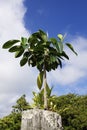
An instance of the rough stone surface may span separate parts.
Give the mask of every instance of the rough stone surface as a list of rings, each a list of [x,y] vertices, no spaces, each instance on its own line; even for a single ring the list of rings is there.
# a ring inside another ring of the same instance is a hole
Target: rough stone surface
[[[21,130],[63,130],[62,125],[61,116],[58,114],[57,113],[45,110],[36,109],[33,109],[25,111],[22,113],[22,119]]]

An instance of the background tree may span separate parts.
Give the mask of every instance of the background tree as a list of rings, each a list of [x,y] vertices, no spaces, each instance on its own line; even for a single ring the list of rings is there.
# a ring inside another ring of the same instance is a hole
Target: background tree
[[[53,95],[49,95],[51,96],[47,99],[49,99],[49,105],[48,103],[49,110],[55,111],[55,112],[59,113],[62,117],[62,121],[64,130],[87,130],[87,95],[79,95],[68,93],[70,94],[59,96]],[[43,108],[43,99],[42,101],[43,97],[42,99],[43,96],[42,91],[38,93],[34,93],[34,97],[33,100],[34,98],[33,102],[34,100],[34,105],[39,106],[41,108]]]
[[[11,111],[18,113],[16,112],[20,113],[25,110],[32,108],[31,107],[27,101],[26,102],[26,97],[27,96],[23,95],[16,101],[16,105],[12,106],[13,110]]]
[[[9,115],[4,117],[1,119],[0,120],[0,130],[20,130],[21,126],[21,122],[22,112],[24,110],[30,109],[30,105],[29,104],[26,100],[26,97],[27,96],[23,95],[16,101],[16,105],[12,106],[12,111]]]
[[[53,38],[48,38],[47,34],[44,31],[40,30],[39,31],[32,34],[28,39],[23,37],[22,36],[21,40],[11,40],[6,42],[3,46],[4,50],[5,49],[11,48],[9,50],[9,52],[15,52],[15,58],[17,58],[21,56],[21,55],[23,56],[20,62],[20,65],[23,66],[28,62],[28,65],[34,67],[35,65],[40,72],[38,77],[37,78],[37,84],[40,90],[42,88],[42,84],[44,87],[44,109],[47,109],[48,107],[47,98],[47,94],[46,87],[48,84],[47,85],[47,80],[46,71],[50,72],[53,68],[54,71],[59,65],[62,69],[62,62],[64,59],[65,58],[69,60],[69,56],[65,53],[64,49],[64,43],[63,45],[64,40],[64,36],[60,34],[57,35],[57,39]],[[68,46],[77,56],[77,54],[74,50],[71,44],[67,43],[65,45]],[[18,45],[13,45],[17,43],[21,43]]]

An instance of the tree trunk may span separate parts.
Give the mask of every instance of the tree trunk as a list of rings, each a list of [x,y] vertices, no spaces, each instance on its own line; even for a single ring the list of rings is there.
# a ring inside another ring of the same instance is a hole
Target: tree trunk
[[[47,92],[46,87],[47,83],[46,74],[46,70],[44,65],[44,73],[43,77],[44,85],[44,109],[47,109],[48,108],[47,97]]]

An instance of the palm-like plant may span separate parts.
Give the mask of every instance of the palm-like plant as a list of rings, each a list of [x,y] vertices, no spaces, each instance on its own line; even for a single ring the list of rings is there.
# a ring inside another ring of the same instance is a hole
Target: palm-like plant
[[[55,70],[59,65],[62,69],[62,64],[63,58],[65,58],[69,60],[69,56],[65,53],[64,49],[64,43],[63,45],[64,39],[63,35],[59,34],[57,35],[58,39],[52,38],[49,39],[47,35],[44,31],[40,30],[31,35],[28,39],[23,37],[22,36],[21,40],[10,40],[6,42],[3,46],[4,49],[8,49],[9,47],[9,52],[15,52],[15,58],[17,58],[21,56],[21,55],[23,56],[21,60],[20,61],[20,65],[23,66],[28,62],[28,65],[34,67],[36,66],[37,68],[40,72],[37,78],[37,84],[39,89],[41,89],[43,84],[44,88],[44,109],[47,109],[47,93],[46,89],[47,83],[47,78],[46,74],[47,70],[48,72],[52,70],[52,69]],[[74,50],[71,44],[67,43],[65,45],[68,46],[77,56],[77,54]],[[20,43],[19,45],[16,43]],[[16,44],[18,45],[15,45]]]

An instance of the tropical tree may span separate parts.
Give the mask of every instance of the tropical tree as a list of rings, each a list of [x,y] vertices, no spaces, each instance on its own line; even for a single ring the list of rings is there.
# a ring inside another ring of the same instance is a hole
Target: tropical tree
[[[23,95],[16,101],[16,105],[12,106],[13,110],[12,108],[12,112],[19,113],[20,113],[25,110],[30,109],[31,109],[31,108],[30,104],[26,101],[26,95],[25,94]]]
[[[15,58],[17,58],[21,56],[21,55],[23,56],[21,60],[20,61],[20,65],[23,66],[24,66],[27,62],[29,66],[36,67],[39,71],[40,72],[37,78],[37,84],[39,89],[41,89],[43,85],[44,87],[44,109],[48,109],[47,96],[46,86],[48,85],[47,82],[47,77],[46,72],[49,71],[57,69],[57,68],[59,65],[61,69],[62,67],[62,62],[64,59],[65,58],[69,60],[69,57],[64,50],[64,37],[62,34],[58,34],[57,36],[57,40],[56,38],[48,38],[48,36],[44,31],[40,30],[36,32],[32,34],[31,35],[28,39],[23,37],[22,36],[21,40],[10,40],[6,42],[3,46],[4,49],[9,49],[9,52],[15,52]],[[77,55],[77,54],[74,50],[74,49],[71,44],[67,43],[65,43],[66,46],[70,49]]]

